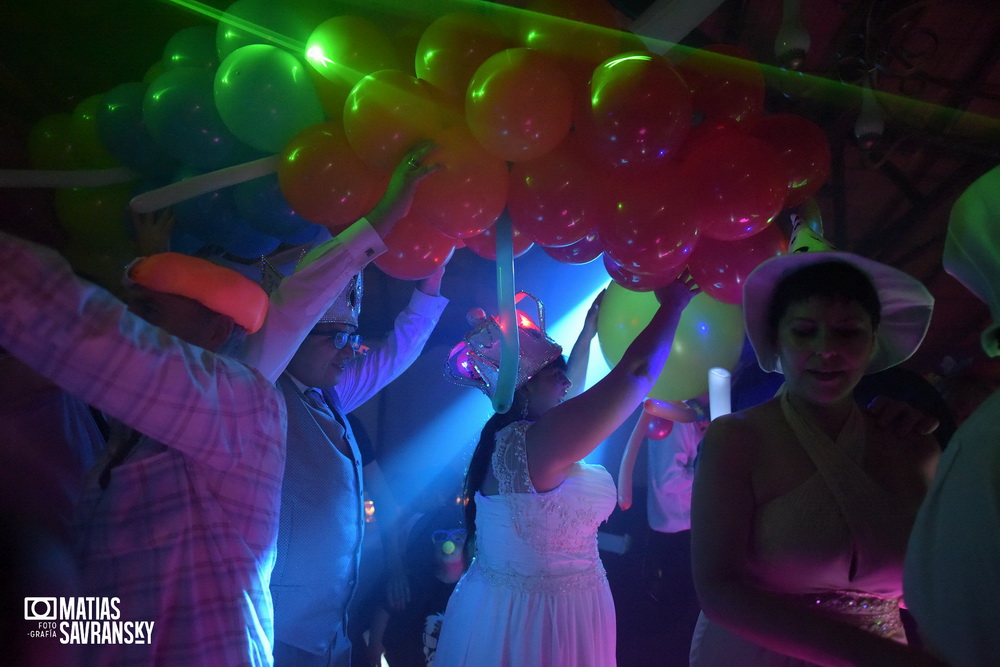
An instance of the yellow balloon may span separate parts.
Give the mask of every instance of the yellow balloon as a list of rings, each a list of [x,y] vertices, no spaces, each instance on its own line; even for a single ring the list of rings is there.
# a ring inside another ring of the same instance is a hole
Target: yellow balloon
[[[667,401],[683,400],[699,396],[708,391],[708,369],[718,366],[732,371],[739,359],[745,337],[741,307],[716,301],[705,294],[697,294],[683,312],[674,339],[669,358],[659,378],[649,393],[649,397]],[[598,335],[602,352],[609,366],[613,366],[620,361],[629,344],[651,320],[659,304],[652,292],[633,292],[612,282],[602,302],[598,322]]]

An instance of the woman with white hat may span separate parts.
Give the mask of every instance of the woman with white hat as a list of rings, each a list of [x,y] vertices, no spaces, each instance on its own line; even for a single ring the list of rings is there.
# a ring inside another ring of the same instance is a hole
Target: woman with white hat
[[[703,610],[692,640],[691,665],[779,665],[940,664],[930,656],[907,645],[899,612],[903,560],[908,534],[935,467],[939,450],[931,436],[897,436],[859,408],[851,393],[862,376],[899,364],[917,350],[929,323],[933,300],[921,283],[901,271],[850,253],[823,250],[792,253],[763,262],[748,278],[743,289],[746,329],[762,369],[786,376],[778,396],[762,404],[715,420],[707,431],[696,474],[692,507],[692,554],[695,582]]]

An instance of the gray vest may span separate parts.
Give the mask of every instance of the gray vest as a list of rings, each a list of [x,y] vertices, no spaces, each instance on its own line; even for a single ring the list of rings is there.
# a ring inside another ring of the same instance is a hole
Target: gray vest
[[[271,578],[276,640],[315,653],[324,653],[346,618],[347,608],[356,588],[364,523],[361,458],[350,426],[340,409],[339,400],[333,391],[325,393],[328,404],[341,421],[353,461],[343,455],[332,442],[331,427],[323,424],[286,372],[276,382],[286,399],[288,418],[287,454],[282,489],[276,564]]]

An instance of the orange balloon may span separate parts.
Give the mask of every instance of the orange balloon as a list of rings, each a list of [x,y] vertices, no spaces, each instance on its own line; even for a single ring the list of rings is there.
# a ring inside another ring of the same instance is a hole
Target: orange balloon
[[[430,86],[403,72],[396,70],[383,70],[365,77],[351,90],[343,110],[344,128],[347,138],[357,155],[369,164],[380,169],[391,170],[415,144],[431,138],[447,125],[448,111],[438,103]]]
[[[438,133],[433,139],[439,147],[423,160],[428,164],[436,163],[443,166],[419,183],[410,212],[442,233],[455,239],[478,235],[494,224],[505,207],[509,184],[508,164],[489,153],[478,144],[465,128],[457,126]]]
[[[438,17],[424,32],[418,44],[414,63],[417,77],[427,81],[446,94],[464,100],[468,85],[475,72],[484,61],[493,55],[512,46],[493,24],[482,16],[468,12],[454,12]]]
[[[359,158],[351,148],[339,123],[327,122],[309,127],[293,137],[282,153],[278,171],[280,189],[290,207],[303,218],[329,227],[336,231],[352,223],[370,210],[384,191],[388,182],[388,176],[374,169]]]
[[[625,42],[625,34],[620,32],[618,19],[612,4],[604,0],[534,0],[526,6],[520,26],[521,37],[525,46],[545,52],[557,59],[574,81],[583,84],[588,82],[595,67],[600,63],[621,51]]]
[[[455,249],[454,240],[447,237],[423,223],[416,216],[410,214],[396,222],[384,240],[387,251],[373,260],[375,265],[386,274],[401,280],[418,280],[428,277],[443,264],[449,260]]]
[[[476,70],[466,95],[465,110],[469,127],[476,138],[489,152],[504,160],[516,162],[536,158],[550,151],[566,137],[572,125],[574,102],[573,86],[564,71],[548,56],[532,49],[515,48],[503,51],[490,57]]]

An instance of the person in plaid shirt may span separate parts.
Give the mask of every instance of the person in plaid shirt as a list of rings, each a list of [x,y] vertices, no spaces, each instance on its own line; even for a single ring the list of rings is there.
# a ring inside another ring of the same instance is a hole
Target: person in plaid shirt
[[[285,444],[285,405],[279,393],[256,370],[209,350],[220,348],[240,327],[229,313],[219,313],[182,294],[134,288],[132,304],[151,322],[144,322],[103,289],[76,279],[67,263],[55,252],[7,235],[0,235],[0,346],[75,397],[99,409],[114,421],[105,459],[95,467],[81,503],[84,592],[90,596],[119,598],[120,621],[153,621],[152,630],[142,644],[88,644],[83,655],[87,665],[270,665],[272,617],[268,584],[273,561]],[[236,316],[264,319],[266,296],[254,306],[236,305]],[[186,258],[242,279],[238,274],[193,258]],[[142,262],[131,269],[134,276],[144,268]]]

